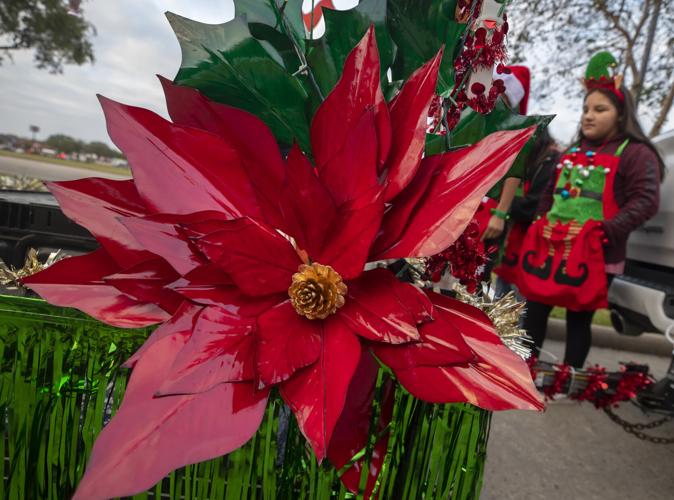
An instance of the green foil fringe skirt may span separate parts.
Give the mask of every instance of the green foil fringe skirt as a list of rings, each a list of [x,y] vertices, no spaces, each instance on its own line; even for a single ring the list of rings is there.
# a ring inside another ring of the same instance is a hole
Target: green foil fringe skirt
[[[37,500],[70,499],[83,473],[96,436],[120,404],[129,372],[119,366],[143,343],[150,330],[121,330],[104,325],[75,310],[53,307],[38,299],[0,295],[0,356],[1,362],[0,405],[3,438],[0,442],[0,455],[3,459],[0,499]],[[465,404],[435,405],[418,401],[397,385],[395,391],[392,423],[386,430],[389,434],[388,449],[373,498],[386,499],[473,499],[479,497],[491,414]],[[238,450],[226,456],[175,471],[152,489],[133,498],[237,500],[244,499],[331,499],[364,498],[348,491],[339,480],[338,471],[328,463],[317,464],[288,409],[278,397],[272,396],[263,423],[254,438]],[[372,446],[368,446],[354,458],[368,459]],[[372,418],[377,418],[379,410],[376,400]],[[387,375],[380,371],[379,386]]]

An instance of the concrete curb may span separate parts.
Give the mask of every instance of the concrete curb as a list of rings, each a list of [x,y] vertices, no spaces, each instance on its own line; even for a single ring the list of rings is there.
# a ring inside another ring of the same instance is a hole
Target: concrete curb
[[[592,345],[596,346],[639,353],[653,354],[654,355],[668,357],[672,356],[673,347],[663,334],[653,333],[645,333],[640,336],[634,337],[622,335],[618,334],[613,328],[597,325],[593,325],[592,330]],[[548,326],[547,338],[556,340],[565,341],[566,337],[566,321],[558,319],[549,319]]]

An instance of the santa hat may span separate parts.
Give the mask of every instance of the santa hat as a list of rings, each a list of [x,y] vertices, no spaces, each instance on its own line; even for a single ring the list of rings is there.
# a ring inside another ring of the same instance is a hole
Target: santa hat
[[[521,115],[526,115],[530,89],[530,70],[525,66],[504,66],[497,69],[495,77],[503,80],[505,87],[505,95],[511,107],[518,110]]]

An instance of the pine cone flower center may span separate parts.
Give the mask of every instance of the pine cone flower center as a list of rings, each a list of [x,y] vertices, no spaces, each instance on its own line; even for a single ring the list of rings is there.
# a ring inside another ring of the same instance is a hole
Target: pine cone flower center
[[[292,278],[292,283],[287,292],[297,313],[309,319],[324,319],[333,314],[346,303],[344,297],[347,292],[347,287],[343,282],[341,277],[332,267],[315,263],[301,265]]]

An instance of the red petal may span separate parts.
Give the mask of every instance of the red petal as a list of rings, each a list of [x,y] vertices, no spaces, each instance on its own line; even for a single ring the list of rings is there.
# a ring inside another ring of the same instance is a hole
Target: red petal
[[[373,245],[371,260],[376,260],[377,255],[397,241],[405,230],[407,223],[421,199],[425,196],[432,179],[437,171],[446,164],[445,155],[437,155],[423,158],[417,173],[405,190],[395,198],[383,218],[380,231]]]
[[[81,256],[67,258],[34,275],[24,278],[22,282],[51,304],[64,307],[74,307],[108,324],[123,328],[140,328],[165,321],[171,316],[155,304],[139,302],[104,282],[102,278],[121,270],[104,249],[99,249],[91,253]]]
[[[191,285],[232,285],[233,283],[230,277],[226,273],[209,261],[186,274],[183,278]]]
[[[255,392],[251,383],[222,384],[203,394],[185,396],[153,397],[157,389],[167,375],[168,369],[185,342],[185,336],[177,335],[163,339],[152,346],[138,363],[132,374],[122,405],[112,420],[102,431],[95,444],[84,476],[75,495],[74,500],[89,500],[130,496],[148,489],[174,469],[223,455],[238,448],[251,438],[258,428],[264,414],[268,391]]]
[[[229,275],[237,286],[246,294],[255,296],[267,295],[288,290],[293,276],[302,262],[290,243],[276,231],[260,222],[247,218],[243,218],[222,223],[223,229],[200,238],[195,241],[200,250],[214,263]]]
[[[288,234],[295,238],[300,248],[305,250],[311,255],[318,254],[324,241],[326,233],[331,230],[336,213],[335,203],[327,189],[319,181],[311,164],[301,151],[298,146],[294,145],[289,154],[287,160],[286,179],[281,194],[281,209],[284,221],[281,227]]]
[[[299,369],[307,366],[317,361],[320,355],[321,347],[321,321],[313,321],[300,316],[294,309],[289,300],[262,314],[258,319],[258,336],[256,370],[261,385],[267,385],[276,384],[287,379]]]
[[[318,168],[319,175],[321,182],[327,189],[338,206],[356,199],[360,199],[366,193],[376,192],[379,185],[377,177],[377,139],[375,125],[375,116],[372,109],[368,107],[354,126],[346,135],[344,147],[330,158],[326,163]]]
[[[214,284],[195,284],[184,278],[181,278],[168,285],[169,288],[192,301],[205,306],[225,306],[235,301],[239,301],[244,297],[250,300],[252,297],[246,296],[235,286],[220,285]],[[282,297],[287,298],[286,293]]]
[[[422,366],[430,366],[434,367],[453,364],[465,364],[476,359],[475,355],[455,325],[447,320],[446,316],[442,314],[435,314],[436,319],[419,326],[422,341],[396,346],[377,344],[372,345],[373,352],[382,362],[394,370],[405,370]]]
[[[321,252],[318,256],[312,256],[316,261],[326,265],[330,265],[346,280],[354,279],[361,275],[369,254],[372,243],[379,230],[384,210],[383,196],[377,196],[373,202],[365,205],[360,205],[360,200],[342,206],[332,227]],[[370,200],[374,194],[375,190],[364,195],[363,199]]]
[[[345,304],[339,311],[339,317],[357,334],[369,340],[378,341],[395,344],[420,340],[417,323],[431,319],[432,305],[427,297],[422,291],[410,284],[401,282],[388,270],[381,268],[365,272],[356,280],[347,282],[348,290]]]
[[[408,220],[404,221],[397,212],[397,204],[395,199],[392,209],[387,211],[386,218],[396,219],[396,223],[384,223],[385,230],[381,232],[373,250],[373,260],[435,255],[450,246],[463,231],[472,218],[483,197],[492,185],[505,174],[521,149],[536,128],[532,127],[524,130],[495,132],[475,145],[453,152],[442,155],[441,164],[436,174],[432,178],[427,189],[414,208]],[[404,224],[400,237],[392,238],[388,231],[398,232]],[[402,205],[401,209],[410,213],[410,207]]]
[[[488,410],[529,409],[540,410],[544,408],[541,398],[532,381],[528,367],[524,361],[503,345],[486,315],[473,307],[439,294],[429,293],[434,304],[437,317],[443,317],[445,321],[456,326],[477,357],[476,361],[466,364],[431,367],[421,367],[394,371],[400,383],[417,398],[434,403],[467,402]],[[422,336],[429,324],[421,326]]]
[[[158,395],[193,394],[207,391],[219,384],[227,382],[252,381],[254,377],[254,338],[252,334],[255,327],[255,318],[247,318],[232,314],[227,310],[209,306],[199,316],[191,336],[174,361],[158,391]]]
[[[343,148],[349,133],[360,119],[366,109],[373,107],[377,129],[377,136],[379,148],[378,164],[383,165],[391,143],[391,126],[387,107],[380,86],[380,61],[373,28],[371,27],[359,43],[346,58],[341,78],[327,98],[318,109],[311,124],[311,140],[314,157],[319,171]]]
[[[101,104],[106,116],[108,131],[113,141],[126,155],[130,163],[137,189],[148,207],[155,212],[187,214],[194,212],[212,210],[225,213],[230,217],[259,216],[260,212],[253,190],[237,150],[213,134],[194,128],[174,125],[153,112],[140,108],[128,106],[100,97]]]
[[[438,71],[443,54],[442,48],[435,57],[413,73],[402,88],[391,105],[390,112],[392,127],[392,146],[386,164],[388,170],[387,177],[386,201],[391,200],[406,187],[416,174],[424,150],[427,124],[428,109],[435,92]]]
[[[205,220],[224,220],[225,215],[218,212],[210,211],[208,212],[201,212],[185,215],[160,214],[143,217],[130,217],[121,219],[121,223],[125,226],[138,242],[151,252],[164,258],[177,271],[181,274],[185,274],[206,262],[201,255],[178,228],[178,225],[191,224]]]
[[[162,258],[156,258],[146,261],[119,272],[104,277],[103,281],[140,302],[155,303],[171,314],[175,312],[184,300],[178,293],[164,287],[178,278],[176,271]]]
[[[47,183],[48,187],[57,200],[64,213],[72,220],[88,229],[120,266],[127,267],[152,257],[145,249],[119,222],[119,217],[130,216],[144,216],[147,210],[134,185],[132,180],[119,181],[97,178],[86,178],[73,181]]]
[[[228,311],[231,315],[249,318],[255,318],[264,312],[288,298],[287,292],[261,297],[251,297],[244,294],[237,287],[233,286],[228,276],[212,264],[208,264],[198,268],[166,287],[197,303],[208,306],[214,306]]]
[[[280,385],[281,396],[294,412],[300,429],[313,448],[316,457],[319,462],[324,458],[336,424],[344,406],[348,388],[360,359],[361,347],[357,337],[339,320],[335,317],[322,321],[322,348],[319,361],[297,373],[291,378]]]
[[[196,90],[189,87],[175,85],[169,80],[159,77],[165,93],[168,111],[171,118],[176,124],[199,128],[214,133],[239,152],[241,161],[249,177],[266,220],[273,225],[277,225],[279,221],[278,207],[279,199],[279,188],[282,184],[285,170],[277,142],[268,127],[254,115],[236,108],[212,102]]]
[[[132,368],[137,362],[152,345],[164,338],[175,335],[184,335],[188,337],[192,334],[197,318],[204,308],[185,300],[170,319],[153,331],[152,333],[144,343],[123,365],[127,368]]]
[[[283,293],[258,297],[251,297],[242,293],[236,286],[197,283],[189,280],[191,274],[172,283],[168,287],[194,302],[207,306],[213,306],[228,310],[231,314],[246,317],[255,317],[288,298],[287,293]]]
[[[367,446],[370,436],[370,424],[372,417],[372,405],[375,394],[378,365],[368,352],[363,352],[356,372],[349,387],[345,405],[333,433],[327,455],[331,463],[339,470],[351,461],[353,457]],[[364,498],[370,497],[383,463],[387,449],[389,434],[387,431],[375,444],[369,464],[369,473]],[[391,421],[394,398],[394,385],[392,379],[387,379],[382,389],[380,418],[374,431],[377,435],[384,431]],[[358,493],[364,459],[359,459],[339,478],[352,493]]]
[[[179,224],[179,232],[189,239],[193,240],[230,227],[227,223],[231,219],[220,217],[216,218],[211,218],[187,223]]]

